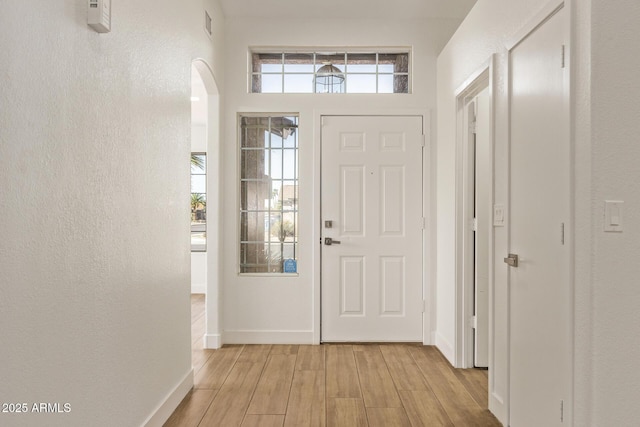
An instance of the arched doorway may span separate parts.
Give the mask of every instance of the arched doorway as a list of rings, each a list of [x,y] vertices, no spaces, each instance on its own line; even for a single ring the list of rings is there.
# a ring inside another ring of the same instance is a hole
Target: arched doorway
[[[192,283],[192,293],[200,293],[205,295],[205,322],[206,326],[203,341],[203,348],[217,349],[222,345],[221,334],[219,295],[220,270],[219,261],[219,242],[221,219],[219,214],[220,176],[220,104],[218,87],[211,69],[203,59],[197,59],[192,62],[192,93],[191,97],[192,139],[191,144],[192,158],[199,157],[204,163],[204,167],[194,168],[192,159],[192,171],[200,169],[200,176],[192,179],[192,252],[191,261]],[[197,182],[196,188],[194,193],[194,182]]]

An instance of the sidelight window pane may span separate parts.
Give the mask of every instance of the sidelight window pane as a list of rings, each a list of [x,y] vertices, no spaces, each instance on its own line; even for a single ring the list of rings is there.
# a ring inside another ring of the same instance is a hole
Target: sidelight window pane
[[[298,121],[297,116],[242,116],[240,122],[240,245],[239,268],[240,273],[297,273],[298,219],[298,151],[297,135]],[[260,128],[260,132],[248,132],[255,128]],[[251,142],[244,138],[254,138]]]

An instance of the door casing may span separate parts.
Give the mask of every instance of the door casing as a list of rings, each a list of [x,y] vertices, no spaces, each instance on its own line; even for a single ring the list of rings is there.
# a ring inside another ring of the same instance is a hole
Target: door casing
[[[484,90],[488,88],[490,100],[489,147],[491,158],[489,169],[493,171],[493,102],[493,72],[495,59],[493,55],[483,66],[467,79],[456,92],[457,114],[456,171],[456,246],[455,258],[456,272],[456,345],[454,366],[460,368],[472,368],[474,351],[472,319],[474,310],[474,253],[475,249],[472,225],[468,219],[473,217],[473,207],[474,176],[469,172],[473,170],[472,158],[468,142],[468,105],[471,100]],[[489,282],[488,296],[489,302],[489,373],[491,377],[493,362],[492,340],[493,334],[493,283],[494,269],[493,265],[494,243],[494,234],[490,231],[488,248],[489,252],[489,264],[488,268]],[[494,184],[493,178],[486,184],[491,188],[489,204],[493,206],[494,202],[493,190]],[[492,232],[494,224],[485,224]]]

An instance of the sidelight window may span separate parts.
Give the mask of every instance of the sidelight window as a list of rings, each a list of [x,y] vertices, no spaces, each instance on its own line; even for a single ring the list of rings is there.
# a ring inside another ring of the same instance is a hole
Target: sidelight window
[[[239,268],[240,273],[297,273],[298,245],[298,117],[294,115],[284,116],[261,115],[257,116],[244,115],[240,117],[240,258]]]

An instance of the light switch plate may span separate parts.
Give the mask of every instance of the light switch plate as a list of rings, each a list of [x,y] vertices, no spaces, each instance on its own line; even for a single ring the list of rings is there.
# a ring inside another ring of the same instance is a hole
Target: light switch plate
[[[614,200],[605,200],[605,207],[604,230],[606,232],[623,232],[623,213],[624,201]]]

